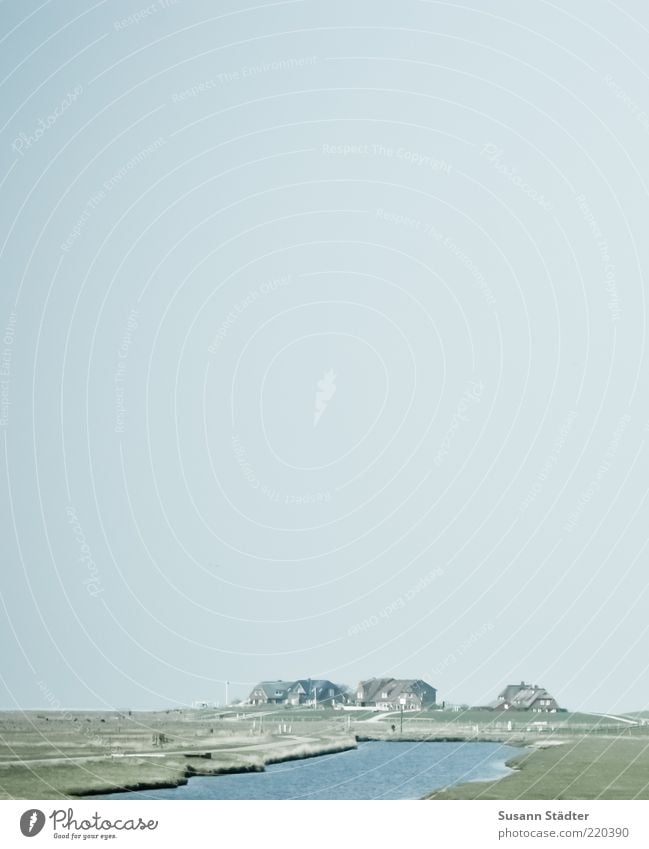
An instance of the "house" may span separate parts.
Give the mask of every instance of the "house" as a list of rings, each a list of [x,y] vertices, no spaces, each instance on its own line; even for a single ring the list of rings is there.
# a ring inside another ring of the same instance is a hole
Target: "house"
[[[293,681],[280,681],[261,682],[253,688],[248,698],[248,703],[252,705],[269,704],[299,704],[305,693],[300,687],[296,687],[297,682]]]
[[[489,708],[497,710],[522,710],[536,712],[555,712],[560,709],[556,700],[550,695],[546,689],[536,685],[532,686],[521,680],[521,684],[507,685],[495,701],[488,705]]]
[[[253,688],[248,698],[248,703],[253,705],[268,704],[297,706],[298,705],[326,705],[331,706],[342,703],[346,700],[344,688],[324,679],[300,679],[289,681],[273,681],[261,682]]]
[[[436,689],[420,679],[373,678],[359,683],[356,692],[356,705],[385,711],[406,710],[419,710],[436,704]]]

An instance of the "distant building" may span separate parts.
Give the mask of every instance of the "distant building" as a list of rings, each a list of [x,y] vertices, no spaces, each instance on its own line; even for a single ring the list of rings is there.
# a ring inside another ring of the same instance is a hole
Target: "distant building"
[[[273,704],[278,705],[323,705],[331,706],[342,703],[346,700],[344,688],[328,680],[318,679],[300,679],[292,681],[269,681],[261,682],[252,689],[247,701],[251,705]]]
[[[507,685],[496,700],[488,705],[489,708],[497,710],[522,710],[534,712],[555,712],[560,709],[556,700],[550,695],[546,689],[536,685],[532,686],[523,681],[519,684]]]
[[[400,710],[402,706],[404,710],[419,710],[436,704],[436,689],[420,679],[373,678],[359,683],[356,692],[356,706],[371,707],[380,710],[391,711]]]

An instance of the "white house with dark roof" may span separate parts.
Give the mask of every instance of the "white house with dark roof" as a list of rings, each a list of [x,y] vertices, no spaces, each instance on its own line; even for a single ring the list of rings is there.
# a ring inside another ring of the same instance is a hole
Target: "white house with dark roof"
[[[359,682],[356,692],[356,705],[384,711],[409,710],[421,710],[436,704],[436,689],[422,680],[418,679],[373,678]]]
[[[530,685],[523,682],[506,686],[495,701],[489,704],[489,708],[497,710],[522,710],[534,712],[555,712],[560,709],[557,702],[546,689],[537,685]]]

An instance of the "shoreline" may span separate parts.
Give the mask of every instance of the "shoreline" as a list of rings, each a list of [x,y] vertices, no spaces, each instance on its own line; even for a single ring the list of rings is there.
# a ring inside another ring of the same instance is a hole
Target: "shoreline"
[[[521,768],[519,765],[522,760],[533,753],[533,752],[545,747],[532,744],[515,744],[511,743],[507,745],[516,745],[522,750],[503,762],[503,766],[509,770],[509,772],[497,778],[480,778],[472,779],[433,790],[420,798],[421,801],[439,800],[441,794],[448,792],[462,792],[462,788],[478,784],[489,784],[493,785],[506,779],[514,777]]]
[[[149,790],[172,789],[186,785],[192,777],[217,777],[221,775],[266,772],[266,767],[270,765],[298,760],[305,760],[357,749],[358,745],[354,737],[343,740],[323,740],[316,744],[300,742],[283,753],[259,755],[249,761],[238,764],[216,764],[212,767],[205,765],[198,768],[192,763],[187,763],[179,775],[166,781],[139,781],[131,783],[110,784],[103,787],[83,788],[69,794],[71,798],[88,798],[115,793],[136,792]],[[201,753],[193,753],[188,757],[210,761],[212,752]]]
[[[620,736],[600,737],[586,735],[559,741],[555,739],[527,747],[519,754],[509,759],[506,764],[512,771],[509,775],[493,780],[477,782],[466,782],[436,790],[426,795],[423,799],[434,801],[461,800],[564,800],[579,801],[595,799],[616,800],[649,799],[649,749],[646,738],[632,738]]]
[[[379,734],[359,734],[345,741],[324,741],[314,749],[299,743],[298,750],[275,755],[271,754],[261,762],[229,766],[223,765],[196,769],[191,763],[186,766],[184,775],[167,782],[140,782],[110,790],[99,788],[81,794],[75,793],[72,798],[90,798],[116,793],[137,792],[149,790],[172,789],[186,785],[191,778],[200,777],[216,777],[229,774],[240,774],[264,772],[269,765],[299,760],[305,760],[357,749],[359,744],[369,742],[404,743],[410,742],[421,743],[442,743],[446,742],[467,743],[500,743],[528,748],[534,748],[522,743],[511,743],[507,741],[481,738],[471,739],[459,736],[453,737],[442,735],[433,737],[420,735],[393,735],[385,738]],[[510,765],[523,755],[521,753],[503,762],[503,766],[513,769]],[[493,782],[494,778],[478,778],[466,783]],[[430,794],[426,794],[417,800],[428,799]],[[195,758],[205,758],[205,755],[194,754]],[[438,788],[430,793],[439,792],[447,788]]]
[[[441,800],[442,794],[451,793],[463,793],[463,788],[476,784],[486,784],[495,785],[504,780],[514,778],[523,771],[523,762],[534,753],[547,749],[553,749],[563,746],[568,741],[548,741],[544,744],[520,744],[521,751],[504,762],[504,766],[508,768],[511,772],[496,779],[476,779],[437,789],[422,797],[422,800]]]
[[[313,743],[302,742],[283,752],[268,752],[253,762],[215,766],[185,764],[183,772],[169,781],[141,781],[71,794],[75,798],[86,798],[113,793],[175,788],[184,785],[193,777],[265,771],[266,766],[276,763],[314,758],[356,749],[363,742],[415,742],[498,743],[516,747],[521,750],[503,761],[510,773],[496,778],[478,778],[437,788],[418,798],[422,801],[460,800],[568,800],[649,798],[649,782],[647,778],[649,755],[631,772],[627,766],[637,749],[636,741],[626,738],[594,738],[587,736],[558,740],[510,740],[505,734],[498,741],[492,737],[412,734],[387,736],[363,733],[343,740],[328,739]]]

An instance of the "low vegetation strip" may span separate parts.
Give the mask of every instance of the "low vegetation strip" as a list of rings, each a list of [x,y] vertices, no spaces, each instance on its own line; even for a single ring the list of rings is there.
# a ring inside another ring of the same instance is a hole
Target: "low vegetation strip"
[[[512,774],[496,781],[466,783],[435,792],[426,798],[434,800],[462,799],[521,800],[538,799],[571,800],[604,799],[610,800],[649,799],[649,739],[643,737],[589,736],[563,741],[561,745],[552,745],[552,741],[547,741],[541,746],[526,750],[507,764],[515,770]]]
[[[325,737],[315,740],[286,739],[272,742],[264,739],[256,746],[250,746],[245,754],[221,749],[203,754],[211,757],[199,757],[192,752],[185,755],[171,754],[158,757],[115,758],[107,757],[94,760],[40,761],[35,764],[14,764],[0,768],[0,798],[52,799],[100,795],[117,792],[178,787],[194,776],[213,776],[235,773],[261,772],[270,764],[331,754],[356,748],[357,744],[353,738],[334,739]]]
[[[186,783],[192,776],[263,771],[268,764],[335,753],[356,747],[356,740],[341,725],[323,721],[301,722],[297,733],[289,733],[287,724],[270,723],[261,730],[258,722],[234,723],[224,717],[197,711],[180,711],[141,713],[65,713],[52,711],[45,714],[0,713],[0,798],[57,799],[134,790],[172,788]]]

